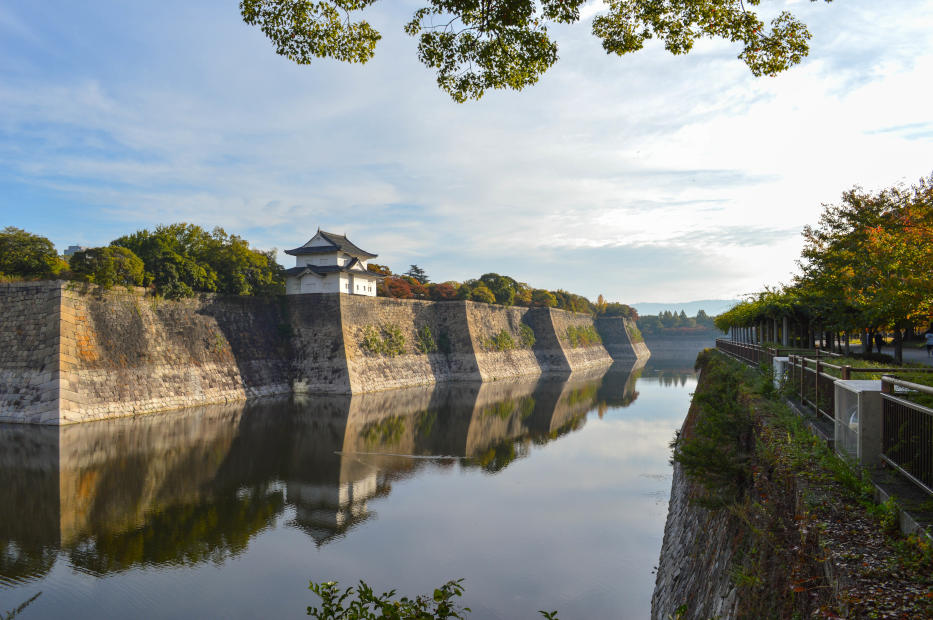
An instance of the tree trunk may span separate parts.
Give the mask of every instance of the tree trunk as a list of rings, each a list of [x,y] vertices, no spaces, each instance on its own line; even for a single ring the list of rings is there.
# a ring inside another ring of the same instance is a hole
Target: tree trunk
[[[903,363],[903,340],[902,333],[900,328],[894,328],[894,353],[895,361],[898,365]]]
[[[850,347],[851,335],[849,331],[845,331],[844,334],[845,341],[844,348],[845,348],[844,352],[846,356],[849,356],[851,351]]]

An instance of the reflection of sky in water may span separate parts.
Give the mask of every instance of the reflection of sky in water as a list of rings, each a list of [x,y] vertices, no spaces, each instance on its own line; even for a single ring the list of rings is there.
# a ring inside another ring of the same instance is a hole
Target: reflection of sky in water
[[[54,547],[65,547],[49,571],[35,580],[0,586],[0,612],[8,611],[40,590],[44,593],[20,617],[304,617],[305,607],[316,600],[307,588],[308,579],[337,580],[348,586],[362,578],[378,589],[396,588],[404,594],[425,593],[449,578],[466,578],[464,603],[472,607],[476,618],[535,618],[537,609],[559,609],[561,618],[647,618],[665,519],[670,482],[668,442],[683,419],[695,382],[687,359],[679,368],[642,369],[636,383],[620,372],[567,387],[558,381],[514,388],[504,382],[439,398],[438,392],[412,396],[414,413],[387,415],[384,402],[333,416],[329,426],[305,419],[283,431],[263,416],[247,417],[215,428],[201,453],[182,468],[191,474],[160,489],[146,489],[165,463],[150,464],[141,479],[110,484],[116,491],[106,504],[107,525],[115,530],[112,554],[125,553],[133,523],[159,523],[148,535],[182,542],[190,561],[178,560],[170,551],[140,564],[108,556],[103,564],[120,569],[87,573],[78,557],[81,545],[92,548],[99,523],[78,518],[91,486],[118,476],[113,469],[91,467],[73,476],[61,473],[61,523]],[[229,507],[249,513],[251,496],[266,502],[255,509],[257,523],[212,534],[217,548],[198,557],[184,531],[167,533],[170,528],[204,527],[191,513]],[[520,448],[497,469],[477,465],[494,446]],[[457,458],[440,459],[387,456],[414,453],[428,457],[434,449]],[[144,508],[130,509],[120,503],[149,492]],[[346,519],[347,526],[320,525],[328,520]],[[333,535],[311,539],[329,526]],[[122,455],[123,468],[134,462]]]

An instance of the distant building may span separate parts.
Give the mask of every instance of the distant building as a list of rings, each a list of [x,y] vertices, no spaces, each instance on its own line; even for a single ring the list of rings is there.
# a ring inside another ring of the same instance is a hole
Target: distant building
[[[286,270],[286,294],[319,293],[338,293],[375,296],[378,283],[384,277],[367,270],[367,262],[378,255],[364,251],[348,240],[346,236],[326,232],[319,230],[304,246],[285,251],[285,253],[296,257],[296,266]]]
[[[75,253],[87,250],[89,248],[85,246],[71,245],[63,252],[64,256],[69,257],[75,254]]]

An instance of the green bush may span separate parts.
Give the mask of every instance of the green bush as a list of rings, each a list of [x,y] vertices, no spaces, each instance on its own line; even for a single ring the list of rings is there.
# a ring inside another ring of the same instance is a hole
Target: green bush
[[[739,502],[752,481],[751,465],[755,447],[755,423],[747,392],[743,387],[743,368],[718,355],[711,355],[705,350],[698,358],[697,364],[702,367],[701,384],[694,396],[684,433],[677,435],[672,443],[674,461],[681,464],[687,476],[701,485],[705,492],[696,496],[693,501],[704,507],[714,509]]]
[[[416,348],[422,353],[426,354],[436,352],[438,349],[438,345],[433,335],[429,326],[425,325],[418,330],[417,337]]]
[[[569,326],[566,330],[566,339],[570,346],[574,348],[594,345],[602,342],[601,338],[594,326],[590,325],[584,326]]]
[[[384,346],[384,353],[390,357],[393,357],[405,353],[405,340],[404,335],[399,327],[393,324],[389,323],[382,326],[384,336],[383,340]]]
[[[395,600],[396,591],[392,590],[378,595],[362,580],[356,588],[351,587],[341,592],[337,582],[310,583],[309,587],[321,600],[321,608],[307,606],[307,615],[320,620],[375,620],[379,619],[412,620],[430,620],[465,619],[464,613],[472,610],[456,605],[453,599],[462,596],[464,590],[461,579],[449,581],[435,590],[432,596],[422,595],[412,599],[405,597]]]
[[[510,350],[516,348],[515,343],[510,333],[503,329],[492,337],[484,341],[484,346],[487,350],[504,351]]]
[[[520,327],[520,342],[522,347],[529,349],[533,347],[536,341],[534,333],[531,327],[523,323]]]
[[[373,326],[368,326],[364,327],[360,345],[363,350],[375,355],[381,355],[392,357],[405,353],[405,337],[401,330],[397,325],[390,323],[386,323],[378,330]]]

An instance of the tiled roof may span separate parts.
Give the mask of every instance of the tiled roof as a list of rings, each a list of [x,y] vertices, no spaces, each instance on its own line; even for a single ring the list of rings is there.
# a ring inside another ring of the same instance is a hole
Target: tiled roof
[[[370,259],[379,256],[363,250],[348,240],[346,236],[331,233],[323,231],[317,231],[321,236],[332,245],[326,246],[308,247],[304,246],[290,250],[286,250],[285,253],[293,256],[322,253],[329,253],[338,250],[360,259]]]
[[[284,272],[286,276],[298,276],[308,272],[323,276],[333,273],[352,273],[356,275],[365,275],[382,280],[386,277],[370,271],[363,272],[352,268],[356,261],[355,260],[343,266],[331,265],[322,266],[308,265],[286,269]]]

